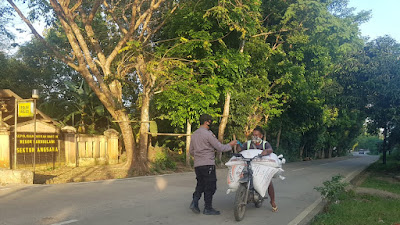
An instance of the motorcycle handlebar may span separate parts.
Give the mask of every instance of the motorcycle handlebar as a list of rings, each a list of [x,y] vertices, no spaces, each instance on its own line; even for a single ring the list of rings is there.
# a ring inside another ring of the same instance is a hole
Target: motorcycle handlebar
[[[244,158],[242,154],[240,153],[233,153],[233,156],[238,157]],[[255,156],[251,159],[259,158],[263,157],[261,156],[263,155],[259,154]]]
[[[238,157],[243,157],[242,154],[238,153],[233,153],[233,156]]]

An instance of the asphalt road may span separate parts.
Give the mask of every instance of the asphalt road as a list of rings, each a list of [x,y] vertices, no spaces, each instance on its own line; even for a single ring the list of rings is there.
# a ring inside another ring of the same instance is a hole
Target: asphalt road
[[[208,216],[201,214],[195,214],[188,209],[195,184],[195,176],[193,172],[168,175],[142,177],[94,182],[50,185],[13,186],[0,187],[0,225],[63,225],[67,224],[76,225],[122,225],[126,224],[149,225],[209,225],[236,224],[233,214],[234,193],[226,194],[227,187],[226,180],[227,169],[217,170],[218,184],[218,189],[214,197],[214,207],[222,212],[220,216]],[[284,165],[286,179],[282,181],[278,179],[273,180],[276,192],[276,202],[279,208],[279,212],[273,213],[268,199],[260,209],[249,204],[244,220],[239,224],[268,224],[275,225],[298,224],[320,201],[320,194],[312,188],[316,186],[321,186],[323,181],[328,180],[334,175],[341,174],[349,179],[357,174],[370,164],[378,159],[376,156],[361,155],[357,154],[353,157],[349,157],[293,163],[288,163]],[[203,200],[199,206],[203,209]]]

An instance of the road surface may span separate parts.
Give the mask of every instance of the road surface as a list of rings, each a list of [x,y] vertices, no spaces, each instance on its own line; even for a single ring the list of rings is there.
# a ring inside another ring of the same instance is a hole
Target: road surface
[[[122,225],[126,224],[149,225],[227,225],[236,224],[233,213],[233,205],[235,193],[226,194],[227,187],[226,180],[227,169],[221,169],[217,171],[218,183],[218,189],[214,197],[214,207],[222,212],[220,216],[209,216],[201,214],[195,214],[188,208],[195,185],[195,176],[193,172],[168,175],[141,177],[93,182],[49,185],[7,186],[0,187],[0,225],[96,225]],[[312,188],[321,186],[323,181],[328,180],[333,176],[339,174],[349,178],[356,175],[370,164],[378,159],[376,156],[362,155],[355,154],[355,157],[348,157],[302,162],[288,163],[284,165],[286,179],[282,181],[277,179],[273,180],[276,193],[276,202],[279,208],[279,212],[273,213],[267,199],[261,208],[255,208],[253,204],[248,206],[244,220],[238,223],[255,225],[262,224],[284,225],[289,224],[298,224],[320,201],[320,194]],[[200,201],[200,209],[205,205]]]

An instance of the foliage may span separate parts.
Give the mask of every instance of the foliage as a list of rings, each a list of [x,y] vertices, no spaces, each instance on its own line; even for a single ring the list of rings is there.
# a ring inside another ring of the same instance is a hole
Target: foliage
[[[323,184],[325,186],[319,187],[315,187],[314,189],[321,193],[321,194],[323,198],[327,198],[330,202],[335,202],[339,197],[345,190],[345,188],[348,184],[349,183],[342,182],[343,176],[339,175],[336,175],[335,177],[334,175],[330,181],[324,181]]]
[[[367,171],[377,173],[387,174],[394,173],[400,173],[400,165],[399,154],[397,151],[397,153],[389,155],[387,158],[387,163],[385,164],[381,164],[383,163],[376,162],[368,167],[367,170]]]
[[[49,90],[53,87],[56,81],[57,77],[55,74],[50,72],[56,70],[56,67],[50,68],[44,68],[38,65],[40,61],[36,61],[35,65],[30,64],[35,60],[30,58],[23,55],[19,58],[15,57],[10,57],[0,52],[0,64],[2,69],[0,72],[0,77],[1,81],[0,86],[1,89],[11,89],[23,98],[30,98],[31,96],[32,89],[39,89],[40,94],[39,105],[42,100],[47,98],[49,95]],[[19,51],[23,51],[23,47],[22,49]]]
[[[182,133],[188,122],[195,127],[201,113],[208,113],[218,118],[222,111],[227,93],[231,94],[230,113],[224,138],[230,139],[234,135],[242,142],[256,125],[262,125],[267,132],[266,136],[276,152],[281,153],[292,160],[301,160],[306,157],[328,157],[345,155],[363,131],[363,124],[367,115],[371,132],[377,132],[379,128],[387,127],[388,149],[398,146],[399,96],[399,44],[389,37],[381,37],[366,44],[359,36],[359,25],[369,19],[369,13],[364,11],[355,13],[346,0],[317,1],[313,0],[253,0],[233,1],[229,0],[141,1],[91,1],[59,6],[66,10],[57,9],[56,1],[34,0],[29,3],[33,10],[28,18],[34,19],[41,15],[45,16],[48,27],[44,38],[28,43],[15,58],[0,57],[1,62],[17,61],[7,73],[17,74],[14,78],[3,77],[5,86],[18,88],[19,80],[26,79],[41,85],[47,103],[41,108],[56,116],[66,116],[67,121],[73,115],[86,124],[99,124],[102,128],[109,124],[106,120],[93,121],[107,116],[105,110],[120,124],[126,146],[135,146],[132,129],[140,132],[140,148],[135,159],[145,160],[148,128],[146,123],[126,125],[129,120],[157,120],[159,131]],[[158,137],[157,141],[168,143],[169,148],[181,148],[182,140]],[[73,82],[77,91],[81,86],[84,94],[77,96],[71,87],[65,88],[64,82]],[[83,79],[87,82],[88,86],[80,85]],[[27,73],[30,68],[34,78]],[[138,12],[130,10],[137,6]],[[67,104],[59,99],[68,99]],[[22,91],[28,89],[21,86]]]
[[[175,162],[170,158],[166,152],[167,151],[157,151],[154,161],[154,169],[158,171],[161,170],[172,169],[172,170],[176,169],[176,162]]]
[[[351,224],[379,224],[383,223],[388,224],[397,224],[400,220],[400,215],[396,212],[400,206],[400,200],[377,197],[370,195],[356,195],[353,193],[349,192],[341,199],[340,204],[334,204],[330,205],[328,211],[325,213],[317,215],[315,219],[310,223],[313,225],[322,225]]]
[[[359,194],[350,191],[343,193],[340,197],[340,204],[329,204],[325,212],[316,216],[314,220],[311,224],[315,225],[320,224],[379,224],[383,223],[392,224],[396,224],[400,222],[400,216],[396,211],[400,206],[400,200],[383,197],[378,197],[373,195]],[[399,194],[399,183],[389,183],[382,180],[382,178],[391,178],[387,173],[396,173],[400,172],[400,162],[393,155],[389,155],[386,166],[379,162],[376,162],[368,167],[369,176],[365,182],[360,186],[377,189],[384,190]]]
[[[398,59],[400,55],[400,45],[395,40],[388,36],[384,36],[367,43],[364,48],[356,58],[351,62],[354,69],[349,71],[348,78],[352,83],[347,86],[361,105],[358,107],[363,110],[368,117],[367,123],[368,127],[368,132],[375,135],[383,129],[384,140],[382,145],[383,159],[383,163],[386,164],[386,152],[389,148],[388,141],[391,135],[390,130],[394,129],[398,124],[400,100],[399,96],[400,78],[399,76],[400,64]]]
[[[357,149],[364,149],[369,150],[371,154],[378,154],[379,152],[379,147],[382,143],[382,140],[378,138],[380,137],[374,136],[366,135],[362,135],[355,139],[356,144],[357,142],[358,144],[356,148]]]
[[[64,98],[60,99],[50,99],[40,106],[46,112],[50,115],[54,115],[61,123],[65,125],[70,125],[76,127],[79,133],[90,133],[88,134],[103,133],[108,128],[111,123],[111,117],[105,110],[98,98],[85,82],[81,81],[79,85],[72,82],[65,82],[65,88],[63,88],[64,94]],[[55,113],[54,107],[62,108],[62,112],[57,115],[53,114]]]
[[[10,23],[12,23],[12,18],[13,14],[12,13],[12,9],[5,4],[5,2],[0,2],[0,50],[3,54],[7,51],[7,48],[10,48],[7,43],[15,38],[15,36],[8,28],[10,27]]]

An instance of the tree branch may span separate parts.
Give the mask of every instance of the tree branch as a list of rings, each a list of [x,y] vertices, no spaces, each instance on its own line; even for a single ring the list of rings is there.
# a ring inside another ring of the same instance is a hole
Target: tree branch
[[[110,67],[110,66],[112,62],[118,54],[118,53],[121,49],[131,37],[133,33],[134,33],[147,17],[150,13],[151,15],[155,9],[157,9],[164,0],[158,0],[160,1],[154,4],[145,11],[140,17],[136,19],[136,10],[139,10],[142,3],[141,4],[132,6],[132,15],[130,26],[128,33],[119,41],[113,50],[107,58],[105,67]],[[135,3],[139,1],[135,0]],[[134,9],[136,9],[134,13],[133,11]]]
[[[179,4],[179,3],[168,13],[170,14],[166,16],[166,17],[153,31],[149,31],[149,33],[145,39],[143,43],[143,45],[146,45],[152,36],[160,30],[163,26],[169,17],[169,16],[173,14],[176,9],[178,8]]]
[[[104,71],[107,69],[103,67],[106,63],[106,59],[99,42],[98,41],[95,37],[95,34],[91,25],[92,20],[90,20],[90,18],[91,16],[93,20],[93,15],[97,12],[93,9],[96,8],[96,10],[99,8],[100,4],[98,6],[93,8],[88,18],[86,15],[83,11],[84,10],[80,10],[81,12],[82,20],[85,26],[85,29],[90,41],[93,46],[96,53],[99,59],[100,63],[99,65],[102,67],[103,71]],[[95,4],[100,3],[101,0],[98,0]]]
[[[93,71],[91,64],[94,64],[94,68],[98,73],[97,67],[91,60],[89,52],[89,57],[85,59],[85,54],[81,47],[86,47],[87,49],[86,43],[83,43],[83,46],[79,44],[83,40],[79,41],[77,36],[73,29],[68,22],[70,22],[73,27],[73,25],[77,26],[74,21],[66,21],[67,18],[71,19],[71,15],[65,15],[65,12],[70,12],[67,10],[63,10],[61,4],[60,6],[56,0],[49,0],[55,12],[59,17],[61,23],[64,28],[66,34],[70,44],[78,60],[79,66],[76,70],[81,73],[89,85],[103,103],[113,107],[115,106],[115,103],[110,92],[108,88],[104,83],[103,79],[99,74],[95,74],[96,71]],[[97,81],[94,80],[92,76],[87,67],[88,64],[92,70],[93,74],[96,78]],[[87,63],[86,65],[85,60]]]
[[[88,17],[87,22],[89,24],[91,24],[93,20],[96,13],[97,13],[98,9],[100,6],[102,1],[105,1],[103,0],[96,0],[96,2],[95,2],[91,11]]]
[[[71,12],[73,12],[81,6],[82,2],[82,0],[81,0],[77,1],[77,3],[71,8]],[[68,0],[68,5],[67,3],[65,7],[68,7],[69,3],[69,2]]]
[[[276,33],[284,32],[291,31],[287,29],[282,29],[278,31],[275,31],[265,32],[251,36],[252,38],[260,36],[265,36]]]
[[[8,3],[12,6],[19,16],[27,25],[31,31],[37,39],[54,53],[57,58],[70,66],[75,69],[77,68],[75,64],[72,62],[74,61],[63,56],[52,46],[38,33],[31,23],[24,15],[20,10],[14,3],[12,0],[7,0]]]

